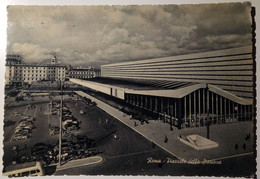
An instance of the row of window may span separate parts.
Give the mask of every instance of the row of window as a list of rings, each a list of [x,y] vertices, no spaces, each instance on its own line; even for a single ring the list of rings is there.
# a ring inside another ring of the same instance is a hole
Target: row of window
[[[12,80],[17,81],[22,81],[20,80],[28,81],[33,80],[31,81],[37,80],[35,81],[40,80],[46,79],[47,81],[47,79],[43,77],[44,78],[38,77],[40,78],[27,78],[23,77],[25,78],[15,78]],[[59,77],[58,80],[64,79],[65,78]],[[53,79],[55,78],[49,77],[49,79]],[[9,78],[10,82],[12,79],[13,78]]]
[[[42,72],[41,70],[39,71],[35,70],[37,71],[32,70],[31,72],[34,73],[34,72],[37,73],[39,72],[40,74]],[[17,70],[14,72],[19,73],[19,72],[22,73],[22,70],[19,71]],[[60,73],[64,73],[64,71],[59,71],[61,70],[57,71]],[[54,71],[48,71],[50,73],[56,72]],[[12,71],[10,68],[9,72],[11,75],[11,71]],[[26,70],[24,70],[24,73],[26,73]],[[28,73],[30,73],[30,69],[29,71],[28,69]],[[42,73],[46,72],[46,71],[43,71],[44,72]]]
[[[88,72],[70,72],[70,74],[93,74],[95,72],[90,71],[92,72],[86,71]]]
[[[45,69],[43,70],[48,69],[58,69],[56,68],[63,70],[65,70],[65,67],[25,67],[27,66],[23,67],[19,67],[15,66],[16,69]]]
[[[80,79],[92,78],[94,76],[71,76],[71,78],[82,78]]]

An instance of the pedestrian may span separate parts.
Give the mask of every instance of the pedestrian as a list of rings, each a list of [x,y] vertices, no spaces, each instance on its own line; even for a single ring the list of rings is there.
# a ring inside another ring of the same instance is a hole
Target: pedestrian
[[[179,136],[180,140],[182,137],[181,133]]]
[[[164,143],[168,143],[168,139],[166,135],[165,134]]]
[[[118,138],[116,134],[114,136],[115,141],[116,140],[118,140]]]
[[[171,125],[170,127],[170,131],[173,131],[173,127]]]
[[[137,125],[137,123],[135,121],[134,124],[135,128]]]

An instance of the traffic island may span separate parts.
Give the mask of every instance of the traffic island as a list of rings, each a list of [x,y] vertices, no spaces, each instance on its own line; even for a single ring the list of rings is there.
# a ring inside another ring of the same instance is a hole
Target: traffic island
[[[202,150],[214,148],[218,147],[218,143],[217,143],[213,141],[196,134],[192,135],[188,135],[185,140],[185,138],[179,138],[180,141],[185,144],[197,150]]]
[[[57,165],[56,171],[64,170],[78,167],[91,165],[95,164],[100,163],[104,160],[103,159],[101,156],[92,156],[94,157],[90,157],[76,160],[72,160],[62,165],[61,166]]]

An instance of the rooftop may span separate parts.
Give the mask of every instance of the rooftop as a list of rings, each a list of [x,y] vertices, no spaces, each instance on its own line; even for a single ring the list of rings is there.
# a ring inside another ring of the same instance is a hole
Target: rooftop
[[[100,78],[96,78],[88,79],[88,81],[90,81],[100,83],[108,85],[111,85],[123,88],[134,89],[140,89],[144,90],[148,89],[152,90],[171,89],[177,89],[189,86],[196,84],[197,83],[183,82],[172,81],[146,80],[128,79],[123,80],[119,79],[112,78],[98,77]]]

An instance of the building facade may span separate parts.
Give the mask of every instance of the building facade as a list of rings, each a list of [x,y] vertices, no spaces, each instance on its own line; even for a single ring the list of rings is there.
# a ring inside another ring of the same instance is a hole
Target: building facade
[[[20,57],[20,61],[15,60],[9,57],[12,57],[8,55],[7,58],[6,62],[5,83],[6,85],[19,84],[26,83],[31,84],[32,82],[44,80],[55,81],[65,81],[66,66],[59,63],[57,61],[56,57],[53,58],[48,60],[49,62],[50,63],[40,64],[31,64],[21,63],[21,59]]]
[[[120,99],[124,100],[130,107],[142,109],[143,116],[152,116],[180,129],[188,127],[198,127],[210,124],[230,123],[248,120],[252,120],[254,112],[253,103],[253,69],[252,46],[199,53],[169,57],[144,60],[104,65],[101,68],[101,76],[105,79],[111,79],[106,85],[106,80],[99,82],[71,79],[71,81],[81,85]]]
[[[71,68],[68,72],[68,74],[69,78],[84,79],[88,79],[98,77],[100,76],[100,70],[98,69],[93,68],[95,67],[89,67],[85,68],[81,67],[77,67],[75,68]]]

